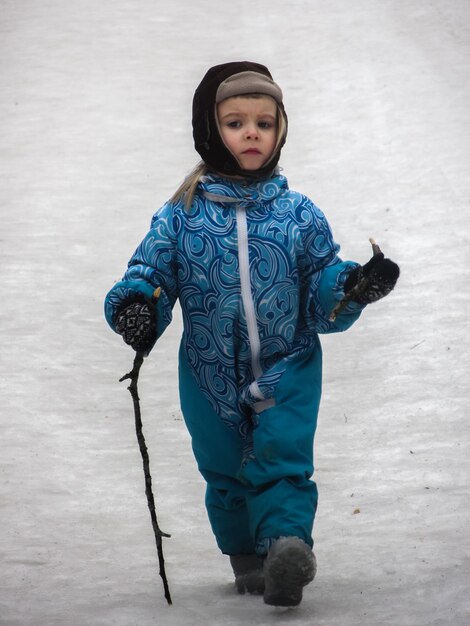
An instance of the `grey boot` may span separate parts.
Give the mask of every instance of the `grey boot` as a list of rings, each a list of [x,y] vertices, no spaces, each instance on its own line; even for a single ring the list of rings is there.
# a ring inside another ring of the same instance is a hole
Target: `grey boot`
[[[243,594],[246,592],[253,594],[263,594],[264,590],[263,559],[254,554],[245,555],[234,555],[230,556],[230,560],[235,577],[235,582],[238,593]]]
[[[280,537],[272,546],[267,555],[264,567],[265,587],[264,602],[269,605],[290,607],[299,605],[302,599],[303,587],[313,580],[316,573],[316,559],[310,547],[298,537]]]

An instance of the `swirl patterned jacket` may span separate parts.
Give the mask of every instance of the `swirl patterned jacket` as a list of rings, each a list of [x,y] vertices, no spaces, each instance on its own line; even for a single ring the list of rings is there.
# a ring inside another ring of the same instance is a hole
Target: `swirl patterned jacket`
[[[320,349],[318,334],[345,330],[359,317],[362,307],[351,302],[333,323],[328,315],[343,295],[343,283],[356,263],[340,261],[339,250],[323,213],[307,197],[289,189],[285,176],[276,174],[268,180],[246,184],[209,174],[200,184],[191,209],[187,210],[182,203],[166,203],[153,217],[150,230],[131,258],[123,279],[113,287],[106,297],[105,314],[112,329],[117,309],[141,296],[149,299],[157,286],[162,287],[162,294],[156,305],[159,337],[171,320],[173,306],[179,297],[184,325],[181,350],[200,388],[218,414],[228,425],[239,429],[241,434],[247,426],[246,407],[250,405],[261,406],[273,397],[277,384],[290,361],[303,353]]]

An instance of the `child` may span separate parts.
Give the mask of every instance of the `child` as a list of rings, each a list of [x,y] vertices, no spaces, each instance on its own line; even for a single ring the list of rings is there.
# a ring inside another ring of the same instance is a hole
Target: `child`
[[[150,230],[133,255],[122,281],[116,284],[107,295],[105,307],[107,321],[133,349],[147,355],[170,321],[172,308],[179,297],[183,315],[184,330],[179,353],[180,402],[199,469],[207,483],[206,508],[220,551],[230,556],[238,592],[263,593],[266,604],[293,607],[301,602],[303,587],[314,578],[316,567],[311,534],[317,503],[317,489],[313,480],[313,442],[321,391],[321,350],[318,334],[345,330],[357,320],[364,306],[391,292],[399,275],[398,266],[379,253],[364,266],[338,258],[338,248],[324,215],[308,198],[289,189],[286,178],[276,168],[288,129],[281,90],[265,66],[250,62],[234,62],[211,67],[196,90],[193,103],[193,133],[196,149],[203,159],[174,195],[153,217]],[[336,304],[365,276],[368,283],[332,322],[329,317]]]

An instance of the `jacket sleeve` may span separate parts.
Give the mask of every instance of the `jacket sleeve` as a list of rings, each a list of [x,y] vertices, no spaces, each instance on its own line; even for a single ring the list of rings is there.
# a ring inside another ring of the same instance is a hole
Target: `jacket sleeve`
[[[334,241],[331,229],[323,213],[309,199],[305,198],[307,212],[310,216],[303,225],[302,231],[306,261],[306,276],[308,287],[308,301],[307,308],[316,332],[321,333],[329,333],[345,331],[359,318],[364,306],[351,301],[332,323],[329,319],[331,312],[336,305],[344,296],[344,284],[349,273],[360,264],[352,261],[342,261],[338,254],[341,247]]]
[[[111,328],[115,331],[115,322],[117,313],[128,304],[135,301],[146,301],[155,307],[157,323],[157,340],[172,320],[172,310],[178,296],[176,260],[176,236],[173,228],[172,205],[166,204],[152,218],[151,228],[132,256],[122,280],[115,284],[105,297],[105,317]],[[161,287],[161,294],[156,302],[151,299],[157,287]]]

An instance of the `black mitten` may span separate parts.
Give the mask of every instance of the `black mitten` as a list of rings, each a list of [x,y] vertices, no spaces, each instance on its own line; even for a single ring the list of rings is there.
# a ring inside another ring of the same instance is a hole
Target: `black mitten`
[[[344,287],[346,295],[354,289],[356,293],[351,293],[351,300],[359,303],[365,305],[372,303],[388,295],[394,288],[399,276],[400,272],[398,265],[389,259],[384,257],[383,252],[378,252],[363,266],[359,266],[352,271],[347,278]]]
[[[148,352],[155,341],[156,337],[156,316],[147,303],[143,302],[134,302],[123,309],[116,317],[115,328],[118,333],[122,335],[125,343],[129,345],[137,352]]]

